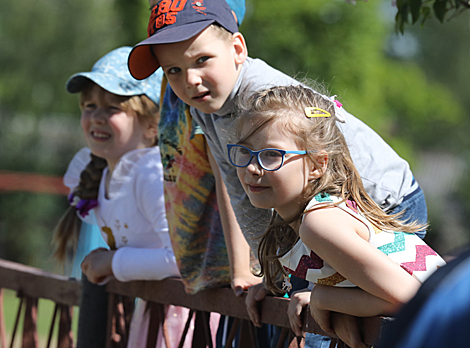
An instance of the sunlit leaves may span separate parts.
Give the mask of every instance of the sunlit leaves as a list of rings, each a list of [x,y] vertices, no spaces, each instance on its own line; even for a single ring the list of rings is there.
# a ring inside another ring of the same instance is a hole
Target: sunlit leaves
[[[437,19],[442,23],[447,19],[449,19],[463,10],[470,8],[468,1],[454,0],[397,0],[396,4],[398,11],[396,16],[395,27],[396,31],[403,33],[407,24],[414,24],[419,21],[423,24],[429,19],[434,16]]]

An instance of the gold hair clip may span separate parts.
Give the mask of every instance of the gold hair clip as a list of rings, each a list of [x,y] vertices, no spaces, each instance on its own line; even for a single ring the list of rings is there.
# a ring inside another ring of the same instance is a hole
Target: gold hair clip
[[[305,109],[305,113],[307,117],[311,118],[312,117],[330,117],[331,115],[330,113],[325,110],[322,109],[317,107],[306,107]]]

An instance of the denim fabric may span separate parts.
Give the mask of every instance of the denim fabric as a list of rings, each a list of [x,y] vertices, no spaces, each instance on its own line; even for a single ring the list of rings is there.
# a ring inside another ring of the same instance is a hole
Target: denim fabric
[[[418,222],[423,224],[428,222],[428,216],[426,203],[424,193],[420,187],[410,195],[405,197],[401,204],[394,208],[388,212],[390,214],[397,213],[404,210],[404,213],[401,219],[410,222],[415,220]],[[426,234],[426,230],[421,231],[416,233],[422,240]]]
[[[305,348],[329,348],[331,340],[331,339],[332,338],[323,336],[316,334],[307,333],[306,335],[305,342]]]

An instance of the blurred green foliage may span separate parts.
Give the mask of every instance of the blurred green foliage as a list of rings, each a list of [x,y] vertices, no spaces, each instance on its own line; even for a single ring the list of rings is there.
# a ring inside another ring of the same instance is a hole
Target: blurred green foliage
[[[23,192],[17,193],[6,193],[0,194],[0,252],[1,258],[54,271],[61,273],[61,270],[51,257],[51,230],[67,207],[65,197],[42,194],[35,194]]]
[[[64,87],[66,79],[75,72],[90,69],[96,59],[112,49],[124,45],[133,45],[138,41],[146,37],[146,28],[144,24],[147,18],[148,2],[144,0],[134,1],[103,1],[83,0],[79,1],[61,0],[41,0],[37,1],[18,0],[14,1],[1,1],[0,6],[0,40],[2,47],[0,54],[1,79],[0,86],[1,107],[19,112],[31,112],[35,114],[76,111],[76,105],[71,98],[64,94]]]
[[[252,2],[248,17],[241,27],[241,32],[245,34],[250,55],[261,58],[282,71],[326,83],[347,109],[374,129],[391,144],[400,155],[413,163],[416,149],[434,147],[436,134],[440,132],[450,132],[463,119],[463,109],[446,87],[428,80],[421,67],[412,62],[398,61],[386,56],[384,52],[384,44],[390,35],[391,25],[387,26],[381,10],[382,2],[358,2],[355,6],[342,1],[320,0],[306,2],[299,0],[291,0],[288,6],[281,1],[257,0]]]
[[[395,20],[395,27],[397,32],[404,33],[406,25],[413,24],[420,22],[422,25],[431,18],[435,18],[442,23],[446,20],[449,20],[466,10],[470,9],[470,3],[465,0],[396,0],[396,4],[398,11]]]
[[[79,1],[62,0],[0,1],[0,41],[2,45],[0,52],[0,169],[47,174],[62,175],[74,153],[84,144],[79,123],[78,96],[65,93],[65,83],[69,76],[79,71],[88,71],[97,59],[114,48],[125,45],[131,46],[146,37],[146,24],[148,16],[148,4],[147,0],[131,1],[124,0],[108,1],[83,0]],[[0,193],[0,257],[51,270],[58,270],[50,258],[52,248],[50,244],[53,228],[66,207],[66,197],[21,192],[17,193]]]

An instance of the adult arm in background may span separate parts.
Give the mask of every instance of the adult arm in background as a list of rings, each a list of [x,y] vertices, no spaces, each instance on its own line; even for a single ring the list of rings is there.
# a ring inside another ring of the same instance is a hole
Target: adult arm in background
[[[216,183],[216,192],[220,216],[227,249],[230,266],[232,282],[231,281],[232,288],[236,296],[241,296],[244,290],[261,282],[261,278],[254,276],[251,271],[250,256],[250,247],[245,238],[235,216],[226,187],[221,177],[219,168],[209,148],[206,143],[206,149],[211,167]]]

